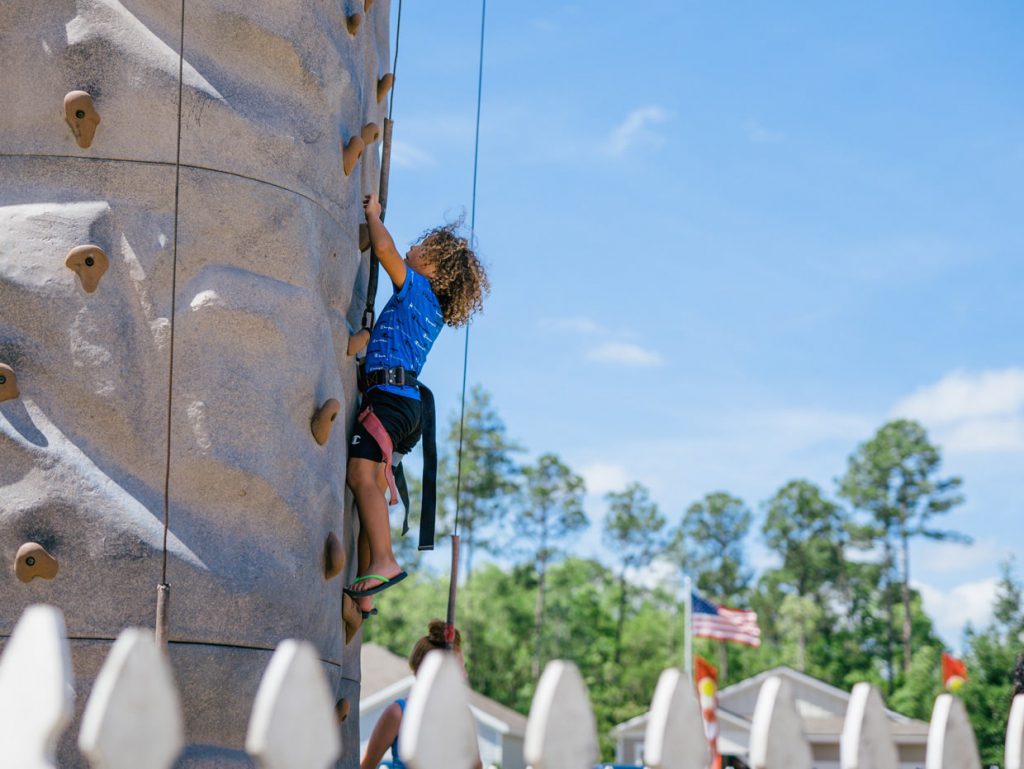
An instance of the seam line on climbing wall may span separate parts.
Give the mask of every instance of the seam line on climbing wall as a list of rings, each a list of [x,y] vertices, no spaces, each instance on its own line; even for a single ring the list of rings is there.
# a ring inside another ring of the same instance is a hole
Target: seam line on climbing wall
[[[168,645],[187,646],[203,646],[250,651],[266,652],[270,654],[276,651],[276,647],[255,646],[201,641],[174,640],[168,641]],[[104,643],[113,643],[118,638],[105,636],[68,636],[68,640],[72,642],[78,641]],[[322,657],[318,657],[323,664],[335,667],[342,668],[343,663],[330,660]],[[0,642],[6,642],[12,637],[8,634],[0,634]]]
[[[192,164],[184,163],[177,164],[167,161],[163,161],[117,158],[87,157],[72,155],[41,154],[29,153],[12,153],[0,151],[0,158],[28,158],[35,159],[50,158],[64,160],[79,160],[91,162],[128,163],[135,165],[163,166],[202,171],[234,177],[269,186],[305,199],[323,211],[340,229],[347,231],[352,227],[340,221],[330,209],[321,202],[308,194],[265,179],[250,176],[241,173]]]

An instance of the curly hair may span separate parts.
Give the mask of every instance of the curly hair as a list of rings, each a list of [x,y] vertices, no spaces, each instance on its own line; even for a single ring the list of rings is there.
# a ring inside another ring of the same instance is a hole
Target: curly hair
[[[425,232],[418,243],[424,250],[427,261],[436,267],[436,275],[430,280],[431,286],[440,304],[445,324],[454,327],[465,325],[473,315],[482,310],[483,298],[490,292],[490,284],[484,268],[467,239],[460,236],[458,232],[461,221],[434,228]]]

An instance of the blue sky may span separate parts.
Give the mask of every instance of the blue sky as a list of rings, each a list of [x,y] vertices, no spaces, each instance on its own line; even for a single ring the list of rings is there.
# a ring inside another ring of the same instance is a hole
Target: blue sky
[[[976,538],[974,547],[914,544],[912,575],[947,642],[958,646],[963,620],[987,621],[999,560],[1019,552],[1024,533],[1024,260],[1024,107],[1019,84],[1024,65],[1024,9],[1014,3],[732,3],[491,2],[488,11],[477,224],[478,245],[492,275],[493,295],[471,332],[469,381],[489,389],[510,433],[534,454],[554,450],[588,480],[591,518],[603,517],[602,493],[636,480],[646,484],[672,524],[703,493],[725,488],[755,508],[790,478],[807,477],[831,492],[849,454],[889,417],[919,418],[944,450],[947,473],[964,475],[967,503],[944,522]],[[403,248],[423,229],[469,209],[480,5],[476,2],[409,3],[403,9],[389,225]],[[458,407],[463,332],[445,331],[425,368],[443,416]],[[754,565],[767,564],[757,527],[748,539]],[[579,550],[605,557],[596,525]]]

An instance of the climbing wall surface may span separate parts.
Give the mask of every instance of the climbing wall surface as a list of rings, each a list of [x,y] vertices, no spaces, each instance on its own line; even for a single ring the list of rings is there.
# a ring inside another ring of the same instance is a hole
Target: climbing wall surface
[[[171,393],[167,575],[171,588],[169,646],[185,705],[190,751],[182,767],[246,766],[239,750],[258,681],[276,643],[287,637],[307,638],[317,644],[337,697],[358,701],[358,643],[345,644],[341,597],[338,552],[349,555],[343,573],[353,573],[352,527],[344,487],[345,430],[354,409],[355,371],[345,352],[350,326],[359,324],[367,269],[357,247],[362,195],[377,188],[379,144],[365,125],[382,122],[387,101],[378,98],[378,80],[389,72],[388,0],[4,0],[0,5],[0,104],[0,444],[0,644],[26,605],[46,601],[63,609],[72,641],[79,711],[112,640],[125,625],[152,626],[163,560],[168,402]],[[82,766],[72,747],[77,722],[61,743],[61,767]],[[337,428],[313,416],[331,398],[338,400]],[[355,766],[356,723],[346,723],[346,765]],[[353,148],[365,139],[366,150],[352,163]]]

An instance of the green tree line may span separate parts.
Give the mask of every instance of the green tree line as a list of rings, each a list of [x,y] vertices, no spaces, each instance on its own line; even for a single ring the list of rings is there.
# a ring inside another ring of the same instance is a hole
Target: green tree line
[[[939,661],[943,646],[911,583],[911,543],[915,538],[969,542],[962,534],[936,527],[935,519],[962,503],[961,479],[941,474],[941,453],[917,422],[891,420],[853,451],[832,495],[806,479],[789,480],[761,504],[760,531],[753,531],[754,512],[743,500],[721,489],[709,492],[675,515],[663,512],[640,483],[608,494],[600,538],[615,560],[611,565],[572,554],[572,544],[591,523],[584,508],[584,480],[552,452],[523,463],[523,448],[510,439],[490,395],[478,386],[469,395],[464,426],[453,416],[442,451],[438,498],[443,530],[452,531],[458,511],[462,555],[458,621],[466,640],[466,658],[471,684],[478,691],[525,714],[544,663],[558,657],[577,663],[590,689],[606,759],[613,752],[609,729],[645,711],[661,669],[681,665],[684,640],[680,576],[691,574],[700,593],[721,604],[757,609],[763,642],[759,649],[698,639],[694,650],[719,665],[721,687],[778,665],[787,665],[847,690],[860,680],[879,684],[893,709],[926,721],[941,686]],[[991,625],[965,629],[965,656],[970,678],[961,695],[970,710],[986,765],[1000,764],[1015,658],[1024,646],[1024,613],[1013,563],[1003,564]],[[432,617],[445,617],[449,574],[424,569],[410,537],[397,556],[416,572],[407,587],[381,594],[380,615],[367,623],[364,638],[405,656]],[[756,535],[777,564],[756,574],[747,559],[747,544]]]

